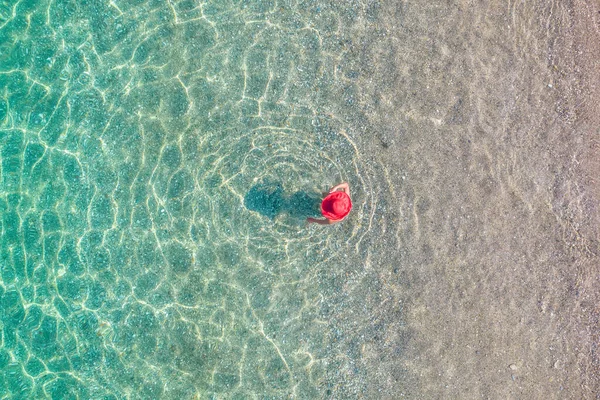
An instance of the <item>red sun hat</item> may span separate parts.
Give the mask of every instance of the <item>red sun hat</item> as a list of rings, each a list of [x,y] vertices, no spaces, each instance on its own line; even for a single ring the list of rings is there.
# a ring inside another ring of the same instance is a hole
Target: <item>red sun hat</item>
[[[331,220],[339,220],[347,216],[350,211],[352,207],[352,203],[350,198],[346,192],[337,191],[328,194],[323,200],[321,204],[321,211],[323,216]]]

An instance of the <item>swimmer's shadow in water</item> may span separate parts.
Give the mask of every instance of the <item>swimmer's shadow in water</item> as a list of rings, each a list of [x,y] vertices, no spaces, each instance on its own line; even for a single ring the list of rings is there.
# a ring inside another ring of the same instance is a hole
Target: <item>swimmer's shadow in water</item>
[[[255,185],[249,190],[244,199],[244,204],[247,209],[257,212],[271,219],[275,219],[279,214],[286,214],[294,218],[304,219],[308,217],[314,217],[320,215],[320,207],[321,199],[318,193],[301,191],[296,192],[290,195],[286,195],[281,184],[276,182],[264,182]]]

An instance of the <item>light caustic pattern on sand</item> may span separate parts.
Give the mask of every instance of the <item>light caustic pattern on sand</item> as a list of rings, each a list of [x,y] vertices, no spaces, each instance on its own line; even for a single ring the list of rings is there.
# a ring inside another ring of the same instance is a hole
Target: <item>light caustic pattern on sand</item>
[[[0,137],[1,159],[0,206],[2,216],[0,302],[0,397],[29,398],[190,398],[219,393],[246,399],[258,395],[311,397],[323,392],[327,355],[327,324],[322,315],[323,294],[317,278],[320,262],[348,244],[358,246],[373,213],[369,190],[356,191],[356,225],[342,239],[303,230],[301,218],[283,214],[271,219],[244,208],[244,195],[256,184],[276,181],[287,195],[299,191],[317,192],[343,178],[369,189],[361,174],[363,166],[336,113],[336,97],[352,84],[351,66],[341,25],[359,11],[350,5],[335,8],[300,2],[238,1],[22,1],[0,7]]]

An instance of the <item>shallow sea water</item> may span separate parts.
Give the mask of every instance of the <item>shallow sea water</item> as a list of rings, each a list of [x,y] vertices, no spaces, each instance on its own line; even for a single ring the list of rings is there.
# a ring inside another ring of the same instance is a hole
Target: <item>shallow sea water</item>
[[[180,1],[37,1],[3,2],[0,14],[0,80],[2,180],[1,187],[2,233],[0,397],[14,398],[246,398],[321,397],[334,389],[327,374],[346,361],[333,344],[337,340],[331,308],[341,291],[330,269],[348,248],[359,248],[373,218],[374,204],[367,169],[335,108],[352,103],[351,92],[354,57],[343,29],[363,13],[361,5],[320,2],[218,1],[210,2]],[[361,223],[341,225],[328,232],[305,227],[306,216],[317,216],[321,193],[344,179],[356,186],[354,215]]]
[[[578,165],[599,141],[588,114],[579,114],[582,73],[577,76],[573,5],[504,3],[493,6],[464,2],[437,4],[427,1],[107,1],[20,1],[0,4],[0,329],[0,398],[228,399],[233,398],[590,398],[597,388],[594,325],[597,321],[598,205]],[[330,227],[306,226],[305,217],[318,215],[319,196],[341,180],[351,183],[354,209],[347,221]]]

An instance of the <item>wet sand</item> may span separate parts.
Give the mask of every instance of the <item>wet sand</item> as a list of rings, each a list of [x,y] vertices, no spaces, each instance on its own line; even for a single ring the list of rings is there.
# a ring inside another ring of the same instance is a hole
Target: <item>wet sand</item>
[[[600,4],[578,0],[572,4],[538,2],[527,5],[511,2],[489,7],[462,1],[458,6],[432,5],[425,2],[392,2],[385,4],[379,29],[381,42],[364,44],[367,59],[377,60],[373,74],[363,81],[365,114],[378,131],[370,145],[393,192],[382,230],[395,234],[397,249],[371,264],[381,286],[379,311],[371,319],[383,322],[384,335],[372,337],[362,348],[362,357],[369,366],[368,398],[474,398],[505,399],[596,398],[600,393],[597,349],[599,316],[600,214],[599,168],[600,120]]]

